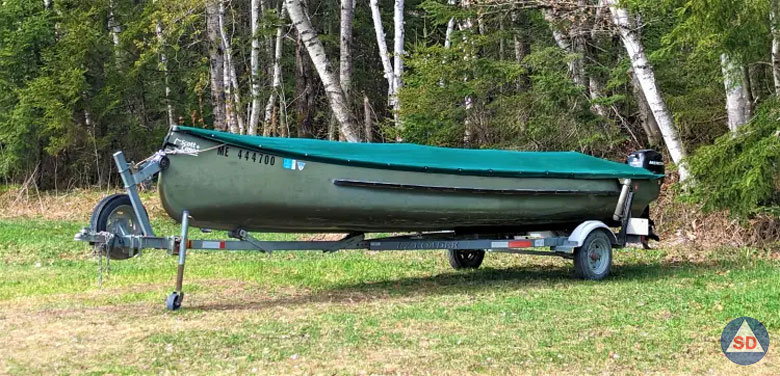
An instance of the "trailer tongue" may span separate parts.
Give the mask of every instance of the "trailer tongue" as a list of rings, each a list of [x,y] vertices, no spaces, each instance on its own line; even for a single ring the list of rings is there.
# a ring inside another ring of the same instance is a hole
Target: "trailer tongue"
[[[142,249],[165,249],[180,258],[175,289],[165,303],[171,311],[181,307],[184,265],[188,249],[259,251],[269,253],[279,250],[315,250],[330,252],[345,249],[365,249],[373,251],[447,249],[450,264],[457,269],[479,267],[486,252],[552,255],[573,259],[577,274],[584,279],[601,279],[609,275],[613,247],[622,247],[629,243],[644,243],[654,237],[647,207],[657,197],[663,176],[663,165],[657,152],[639,151],[629,157],[630,166],[573,153],[537,153],[461,150],[402,144],[351,145],[317,140],[288,140],[236,135],[184,127],[172,127],[163,149],[136,166],[129,165],[121,151],[113,155],[127,193],[105,197],[95,208],[89,225],[74,238],[91,243],[101,254],[113,259],[126,259],[139,255]],[[162,203],[169,216],[181,222],[181,235],[156,237],[137,191],[138,185],[158,175]],[[265,241],[254,237],[250,232],[343,232],[349,234],[337,241]],[[231,240],[189,240],[189,226],[227,230]],[[409,235],[369,238],[367,232],[415,232]]]

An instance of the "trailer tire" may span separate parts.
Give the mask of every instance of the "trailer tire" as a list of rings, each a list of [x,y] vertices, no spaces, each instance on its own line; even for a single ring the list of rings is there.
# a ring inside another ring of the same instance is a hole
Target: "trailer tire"
[[[610,272],[612,260],[612,243],[610,235],[604,229],[595,229],[584,240],[582,246],[575,249],[574,254],[574,263],[576,274],[581,278],[589,280],[600,280],[606,277]]]
[[[128,195],[124,194],[115,194],[106,197],[100,201],[93,211],[90,220],[90,225],[93,231],[97,232],[106,231],[114,233],[119,229],[128,234],[142,235],[142,230],[133,210],[131,201]],[[128,249],[119,247],[107,247],[108,256],[112,259],[121,260],[128,259],[136,255],[134,253],[130,253]]]
[[[456,270],[465,269],[475,269],[479,268],[483,261],[485,253],[485,250],[474,250],[454,249],[450,249],[448,252],[448,259],[451,266]]]

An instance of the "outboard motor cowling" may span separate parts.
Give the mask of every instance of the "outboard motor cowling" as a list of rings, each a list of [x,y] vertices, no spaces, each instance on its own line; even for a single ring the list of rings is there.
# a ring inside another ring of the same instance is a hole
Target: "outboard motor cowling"
[[[626,163],[633,167],[637,167],[644,168],[656,174],[665,174],[665,169],[661,153],[651,149],[645,149],[643,150],[635,151],[628,155]]]

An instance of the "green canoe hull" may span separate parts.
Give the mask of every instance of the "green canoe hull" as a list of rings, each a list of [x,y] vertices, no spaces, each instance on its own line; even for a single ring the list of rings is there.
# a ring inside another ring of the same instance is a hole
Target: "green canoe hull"
[[[209,139],[174,131],[167,137],[166,142],[198,153],[167,155],[171,164],[159,175],[159,191],[164,209],[174,219],[180,219],[183,210],[190,210],[191,225],[204,228],[230,230],[238,228],[262,232],[376,232],[462,230],[490,232],[511,229],[570,229],[585,220],[601,220],[610,225],[620,191],[619,179],[516,178],[418,172],[359,167],[319,162],[286,156],[280,153],[253,150],[219,143]],[[661,179],[634,180],[635,193],[631,210],[633,216],[639,216],[659,194]]]

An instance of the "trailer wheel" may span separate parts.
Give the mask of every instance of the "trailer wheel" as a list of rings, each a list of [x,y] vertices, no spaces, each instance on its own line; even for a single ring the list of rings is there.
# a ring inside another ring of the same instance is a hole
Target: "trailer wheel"
[[[91,228],[96,232],[107,231],[117,235],[141,235],[142,231],[132,207],[129,196],[125,194],[115,194],[104,198],[99,202],[93,211],[90,221]],[[108,253],[110,258],[120,260],[128,259],[133,256],[127,249],[118,247],[108,247]]]
[[[485,251],[483,250],[474,250],[452,249],[448,251],[448,257],[450,265],[456,270],[463,269],[474,269],[479,268],[484,259]]]
[[[574,264],[577,275],[581,278],[591,280],[600,280],[606,277],[610,271],[612,259],[612,245],[610,236],[603,229],[596,229],[589,234],[585,239],[581,247],[575,248],[574,257]]]

